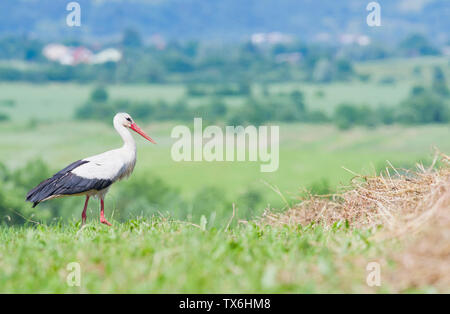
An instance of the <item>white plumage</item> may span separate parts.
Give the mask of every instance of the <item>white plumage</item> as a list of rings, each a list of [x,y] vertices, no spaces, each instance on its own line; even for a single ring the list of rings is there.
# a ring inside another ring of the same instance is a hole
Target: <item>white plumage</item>
[[[119,180],[130,175],[134,168],[136,161],[136,152],[131,153],[121,148],[83,159],[85,161],[89,161],[71,172],[87,179],[109,179],[114,181]]]

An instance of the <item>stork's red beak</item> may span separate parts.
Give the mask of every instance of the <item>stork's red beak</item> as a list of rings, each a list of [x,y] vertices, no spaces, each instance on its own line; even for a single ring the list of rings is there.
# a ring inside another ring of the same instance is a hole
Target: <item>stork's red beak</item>
[[[149,141],[154,144],[156,144],[156,142],[145,133],[136,123],[132,123],[130,127],[132,130],[139,134],[143,137]]]

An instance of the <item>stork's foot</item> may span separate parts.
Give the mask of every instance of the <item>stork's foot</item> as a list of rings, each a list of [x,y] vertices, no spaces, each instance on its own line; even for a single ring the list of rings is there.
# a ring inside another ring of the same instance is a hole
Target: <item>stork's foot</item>
[[[87,218],[85,214],[83,215],[82,216],[82,221],[81,226],[84,226],[86,223],[86,218]]]
[[[112,224],[105,219],[107,218],[101,217],[100,220],[100,222],[109,226],[112,226]]]
[[[108,222],[104,216],[104,201],[102,197],[101,200],[101,205],[100,218],[100,222],[109,226],[113,225],[112,224]]]

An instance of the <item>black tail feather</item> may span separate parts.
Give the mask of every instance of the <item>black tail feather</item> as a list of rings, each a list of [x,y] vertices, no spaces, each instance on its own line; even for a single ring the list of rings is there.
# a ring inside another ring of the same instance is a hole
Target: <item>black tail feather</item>
[[[83,160],[78,160],[58,172],[50,178],[43,181],[34,188],[27,193],[26,200],[27,201],[33,202],[33,208],[39,204],[43,200],[53,195],[56,189],[57,183],[62,178],[69,173],[74,169],[88,162]]]
[[[26,201],[33,202],[33,208],[43,201],[53,196],[72,195],[81,193],[92,190],[100,191],[112,184],[112,180],[106,179],[89,179],[78,176],[70,172],[77,167],[90,161],[80,160],[70,165],[57,173],[52,177],[42,182],[37,186],[28,192],[26,197]]]

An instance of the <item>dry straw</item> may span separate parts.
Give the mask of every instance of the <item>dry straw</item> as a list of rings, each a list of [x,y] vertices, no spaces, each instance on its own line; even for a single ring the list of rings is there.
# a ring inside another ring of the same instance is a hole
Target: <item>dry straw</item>
[[[283,213],[276,213],[268,210],[263,215],[261,223],[274,225],[293,224],[307,225],[313,222],[326,226],[330,226],[339,221],[347,221],[351,227],[364,228],[382,225],[396,235],[400,235],[406,232],[418,232],[428,220],[435,216],[438,211],[447,208],[450,192],[450,160],[448,156],[441,154],[441,167],[436,166],[437,157],[430,168],[425,168],[421,165],[417,165],[417,170],[413,171],[396,169],[390,164],[384,173],[377,176],[356,175],[351,181],[351,187],[341,193],[329,195],[312,195],[302,198],[299,203],[293,206]]]
[[[400,240],[402,250],[387,252],[385,258],[396,260],[398,267],[390,276],[391,281],[398,292],[408,288],[430,286],[440,291],[450,292],[450,156],[438,153],[429,169],[420,164],[415,171],[401,170],[395,168],[390,164],[383,173],[377,176],[356,175],[351,181],[351,187],[342,193],[322,196],[309,195],[283,213],[265,212],[261,220],[261,224],[280,225],[308,225],[314,222],[329,227],[339,221],[347,221],[351,228],[369,228],[382,225],[382,229],[374,234],[378,238],[395,238]]]

